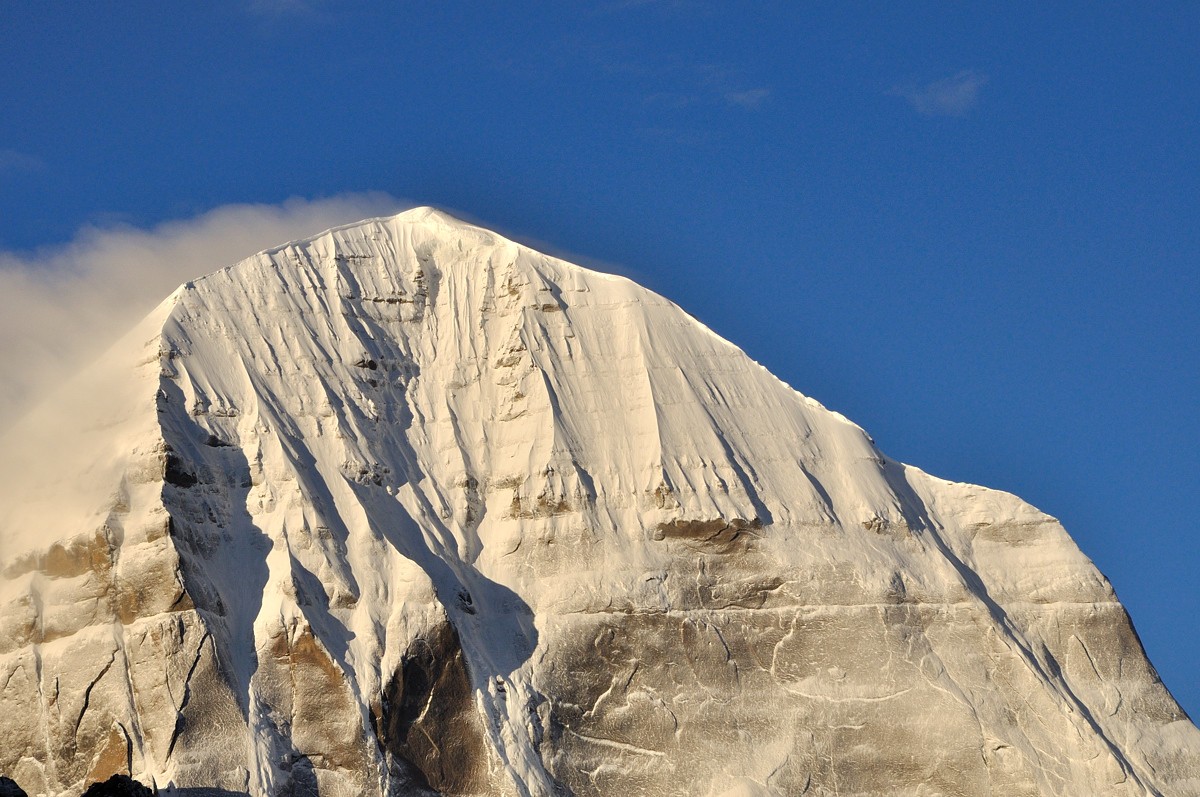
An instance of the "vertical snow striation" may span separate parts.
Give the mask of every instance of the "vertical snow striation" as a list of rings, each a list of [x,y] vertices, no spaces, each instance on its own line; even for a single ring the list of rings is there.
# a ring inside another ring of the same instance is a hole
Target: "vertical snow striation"
[[[797,393],[669,302],[630,282],[564,263],[425,207],[284,245],[184,286],[101,360],[5,437],[6,450],[33,453],[4,463],[0,601],[0,767],[33,793],[76,794],[85,783],[124,771],[164,789],[215,788],[256,795],[976,794],[1181,795],[1200,793],[1200,735],[1160,683],[1112,589],[1054,520],[1008,494],[937,479],[883,456],[859,427]]]

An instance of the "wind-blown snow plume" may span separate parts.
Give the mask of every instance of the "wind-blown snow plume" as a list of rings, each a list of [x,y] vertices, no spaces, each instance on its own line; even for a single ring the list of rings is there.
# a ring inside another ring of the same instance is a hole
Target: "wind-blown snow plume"
[[[233,263],[270,245],[364,217],[395,212],[406,204],[384,193],[360,193],[315,200],[292,199],[278,205],[238,204],[222,206],[190,219],[167,222],[147,230],[128,227],[84,227],[70,243],[29,253],[0,252],[0,382],[0,429],[6,428],[65,369],[93,356],[139,320],[180,282],[212,270],[217,265]]]

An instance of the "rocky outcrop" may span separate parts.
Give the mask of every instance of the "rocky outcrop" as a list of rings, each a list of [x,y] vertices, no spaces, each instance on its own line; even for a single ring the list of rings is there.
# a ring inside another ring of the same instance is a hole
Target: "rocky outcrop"
[[[1187,795],[1200,793],[1200,734],[1160,683],[1112,589],[1054,519],[1007,494],[937,479],[885,457],[860,428],[786,386],[667,301],[627,281],[565,264],[428,209],[362,223],[270,251],[186,286],[1,442],[15,456],[0,465],[0,768],[36,794],[70,794],[120,773],[167,794],[726,795]]]

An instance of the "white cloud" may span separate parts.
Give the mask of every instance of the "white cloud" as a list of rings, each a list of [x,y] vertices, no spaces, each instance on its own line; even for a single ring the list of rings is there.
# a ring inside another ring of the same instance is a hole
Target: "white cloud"
[[[749,109],[757,108],[770,96],[771,90],[767,88],[756,88],[742,91],[728,91],[724,95],[725,100],[730,104]]]
[[[900,86],[893,88],[890,94],[902,97],[920,114],[928,116],[962,116],[977,104],[981,87],[987,82],[987,77],[971,70],[964,70],[950,77],[937,80],[922,86]]]
[[[642,99],[645,105],[672,110],[680,110],[697,104],[700,99],[697,95],[680,92],[662,91],[649,94]]]
[[[598,10],[602,12],[613,12],[652,7],[662,9],[693,12],[707,9],[708,4],[692,0],[614,0],[600,4]]]
[[[265,15],[306,14],[315,10],[315,0],[250,0],[247,7],[252,13]]]
[[[0,148],[0,172],[13,171],[21,171],[25,172],[38,170],[44,167],[44,162],[37,156],[11,149]]]
[[[99,352],[134,325],[183,282],[231,264],[271,246],[312,235],[336,225],[396,212],[409,205],[383,193],[343,195],[314,201],[294,199],[279,205],[225,205],[191,219],[168,222],[147,230],[125,226],[81,229],[72,242],[27,254],[0,251],[0,399],[0,431],[8,426],[62,374]]]

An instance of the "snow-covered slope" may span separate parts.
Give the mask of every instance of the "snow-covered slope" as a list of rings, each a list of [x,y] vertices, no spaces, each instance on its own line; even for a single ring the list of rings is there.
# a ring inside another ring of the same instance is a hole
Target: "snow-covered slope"
[[[73,793],[117,771],[192,795],[199,786],[262,794],[730,795],[1090,795],[1200,795],[1200,735],[1159,682],[1110,587],[1055,520],[1008,494],[940,480],[883,456],[859,427],[796,392],[666,300],[626,280],[569,265],[427,208],[286,245],[184,286],[86,373],[79,375],[4,439],[0,499],[0,769],[33,793]]]

